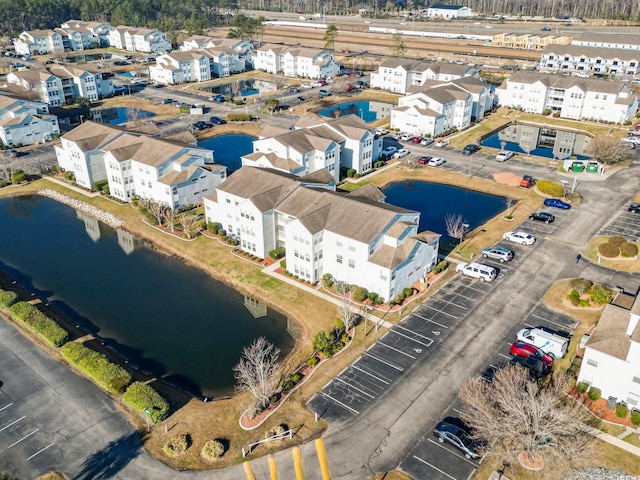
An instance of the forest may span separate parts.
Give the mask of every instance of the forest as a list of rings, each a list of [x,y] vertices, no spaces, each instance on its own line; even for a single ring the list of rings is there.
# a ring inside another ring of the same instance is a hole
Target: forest
[[[227,25],[231,22],[232,16],[246,9],[255,10],[314,13],[323,11],[327,14],[355,14],[361,9],[384,16],[397,14],[398,9],[419,10],[428,7],[429,2],[418,0],[366,0],[362,1],[350,0],[91,0],[0,0],[0,7],[3,14],[0,18],[0,35],[15,37],[22,31],[57,27],[66,20],[77,19],[92,21],[107,21],[112,25],[126,25],[155,28],[165,32],[184,31],[188,33],[198,33],[211,27]],[[640,1],[619,0],[440,0],[439,4],[468,5],[477,15],[511,15],[592,18],[640,21]]]

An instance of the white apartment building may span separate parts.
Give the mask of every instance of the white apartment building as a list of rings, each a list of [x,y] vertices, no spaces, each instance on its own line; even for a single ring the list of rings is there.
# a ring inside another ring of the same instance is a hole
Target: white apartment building
[[[621,82],[560,76],[519,70],[509,77],[496,91],[500,105],[523,110],[527,112],[540,114],[547,108],[559,113],[561,118],[580,120],[605,121],[617,123],[623,123],[633,118],[638,108],[638,98],[629,86]]]
[[[0,95],[0,141],[6,146],[11,147],[19,145],[28,145],[46,141],[51,139],[60,132],[57,117],[49,113],[48,105],[44,103],[27,101]]]
[[[304,179],[281,172],[259,168],[243,167],[217,188],[215,194],[204,197],[205,215],[208,222],[220,222],[228,234],[239,237],[241,248],[263,258],[275,247],[285,246],[287,269],[302,278],[315,283],[327,272],[337,280],[360,286],[381,296],[386,300],[394,297],[403,289],[424,278],[437,262],[437,253],[440,234],[426,231],[418,233],[419,213],[386,204],[382,192],[372,185],[348,194],[340,194],[326,188],[309,188]]]
[[[472,9],[468,7],[459,5],[448,5],[437,4],[430,6],[427,10],[427,16],[433,18],[453,19],[462,18],[466,18],[474,16]]]
[[[577,381],[586,383],[601,390],[603,398],[613,397],[617,402],[625,402],[631,408],[640,409],[640,301],[637,296],[630,311],[615,305],[609,304],[605,306],[594,332],[586,342],[585,351]]]
[[[178,84],[187,82],[202,81],[206,81],[211,79],[210,57],[207,51],[201,50],[196,51],[176,51],[156,57],[156,64],[149,67],[150,78],[156,82],[167,84]]]
[[[242,39],[219,38],[200,35],[194,35],[184,40],[182,46],[180,46],[180,51],[206,50],[212,57],[212,63],[211,68],[212,76],[220,78],[234,74],[243,72],[250,68],[253,68],[253,57],[254,53],[253,46],[249,41]]]
[[[412,86],[422,86],[433,80],[447,82],[466,77],[472,77],[479,78],[479,73],[474,67],[452,63],[435,63],[403,58],[392,58],[383,62],[379,67],[377,72],[372,72],[370,78],[371,87],[402,94],[407,93]]]
[[[328,51],[304,47],[293,47],[282,45],[266,44],[257,49],[253,58],[253,62],[255,69],[264,71],[274,74],[280,74],[290,77],[315,78],[330,78],[338,74],[340,69],[339,64],[333,61],[333,57]]]
[[[37,93],[41,101],[51,106],[61,106],[67,103],[73,103],[77,97],[84,97],[94,102],[103,97],[114,93],[114,88],[110,78],[103,78],[102,73],[91,65],[83,65],[83,67],[65,67],[59,66],[42,69],[12,72],[7,75],[7,82],[21,86],[27,91],[32,91]]]
[[[213,163],[213,152],[178,142],[132,133],[116,127],[90,122],[86,122],[61,137],[61,145],[55,147],[58,164],[66,171],[73,171],[77,184],[91,189],[96,181],[108,179],[110,194],[127,203],[135,195],[174,208],[200,203],[203,196],[212,193],[219,184],[226,179],[226,167]]]
[[[63,40],[61,34],[52,30],[33,30],[31,31],[25,31],[20,34],[18,38],[14,39],[14,45],[16,53],[23,55],[37,55],[49,53],[60,53],[64,52]]]
[[[109,46],[109,35],[113,28],[108,22],[95,22],[91,21],[87,22],[84,21],[71,19],[60,25],[64,29],[73,29],[79,32],[83,35],[83,40],[86,35],[91,37],[89,44],[84,47],[85,49],[90,48],[97,44],[98,47]]]
[[[549,45],[543,50],[539,66],[539,71],[558,73],[585,73],[589,74],[634,76],[638,73],[640,61],[640,50],[620,49],[597,47],[588,47],[572,45]]]
[[[621,50],[640,50],[640,35],[628,32],[620,33],[585,32],[577,38],[572,39],[571,45],[586,47],[609,48]]]
[[[118,26],[111,30],[109,34],[109,45],[115,48],[134,52],[159,53],[165,53],[171,51],[171,42],[166,38],[166,34],[156,29],[141,28],[126,26]]]

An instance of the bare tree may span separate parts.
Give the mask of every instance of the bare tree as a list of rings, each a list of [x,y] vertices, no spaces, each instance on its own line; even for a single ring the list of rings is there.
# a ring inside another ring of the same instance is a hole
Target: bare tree
[[[351,299],[349,293],[349,284],[345,282],[336,282],[335,288],[339,295],[339,302],[337,305],[337,315],[344,322],[346,332],[350,331],[353,326],[354,321],[356,317],[356,314],[351,304]]]
[[[278,361],[280,350],[263,337],[259,337],[249,346],[244,348],[240,361],[234,368],[234,376],[236,380],[236,389],[241,392],[244,391],[250,391],[256,399],[256,405],[261,411],[268,405],[270,396],[274,393],[278,383],[278,379],[277,375],[280,369],[280,364]]]
[[[176,209],[171,208],[167,208],[165,211],[165,218],[167,223],[167,227],[169,228],[171,232],[175,232],[175,224],[177,213]]]
[[[147,207],[146,207],[149,212],[155,217],[159,226],[162,226],[165,216],[165,212],[166,208],[163,204],[151,201],[150,200]]]
[[[599,135],[592,139],[591,141],[585,149],[585,153],[589,155],[595,160],[608,165],[627,160],[633,157],[633,145],[626,142],[622,142],[610,135]]]
[[[183,232],[186,238],[191,238],[192,234],[191,230],[194,224],[198,217],[198,216],[190,212],[184,212],[178,215],[178,219],[181,226]]]
[[[583,405],[565,393],[571,385],[570,379],[563,373],[546,382],[541,383],[533,379],[525,368],[515,365],[511,365],[497,371],[490,383],[482,378],[471,378],[464,383],[459,393],[463,406],[462,420],[473,430],[473,437],[481,442],[480,450],[500,459],[513,460],[517,459],[527,462],[542,459],[547,469],[553,466],[555,478],[563,478],[557,469],[562,467],[569,468],[572,461],[589,457],[592,438],[587,432],[587,423],[592,418]]]
[[[462,215],[458,213],[453,213],[445,216],[445,225],[448,235],[452,238],[457,239],[461,243],[464,237],[465,232],[466,234],[467,225]]]

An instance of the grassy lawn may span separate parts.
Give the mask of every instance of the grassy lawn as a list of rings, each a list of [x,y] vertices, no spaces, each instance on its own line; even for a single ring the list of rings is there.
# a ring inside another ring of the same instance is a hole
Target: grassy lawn
[[[640,438],[639,438],[637,433],[634,433],[627,435],[623,440],[635,446],[640,447]]]
[[[583,257],[584,256],[594,263],[599,264],[607,268],[630,273],[640,272],[640,257],[636,257],[635,259],[607,259],[603,257],[599,258],[598,249],[600,245],[607,242],[609,237],[605,236],[594,236],[582,250]]]

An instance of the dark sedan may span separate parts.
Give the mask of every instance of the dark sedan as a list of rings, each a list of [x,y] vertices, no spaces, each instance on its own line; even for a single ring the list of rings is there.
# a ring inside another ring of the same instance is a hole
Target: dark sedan
[[[547,212],[535,212],[529,215],[529,219],[546,223],[548,224],[554,222],[555,218],[554,215],[551,214]]]
[[[465,155],[470,155],[480,150],[481,148],[479,145],[475,144],[468,144],[463,148],[462,153]]]

